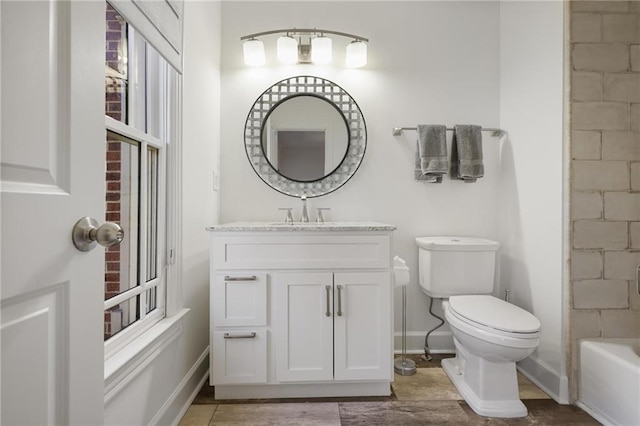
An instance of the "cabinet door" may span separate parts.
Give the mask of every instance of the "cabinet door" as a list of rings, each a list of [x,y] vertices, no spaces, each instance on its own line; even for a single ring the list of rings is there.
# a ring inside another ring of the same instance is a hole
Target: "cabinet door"
[[[333,380],[333,273],[278,273],[273,275],[273,286],[275,290],[276,311],[273,315],[274,320],[276,364],[276,380],[282,382]]]
[[[266,383],[267,377],[267,330],[234,330],[232,331],[214,331],[212,341],[213,345],[212,376],[212,385],[227,384]]]
[[[334,277],[335,291],[335,380],[388,380],[391,376],[392,355],[391,338],[391,285],[390,274],[386,272],[356,272],[352,273],[336,273]]]

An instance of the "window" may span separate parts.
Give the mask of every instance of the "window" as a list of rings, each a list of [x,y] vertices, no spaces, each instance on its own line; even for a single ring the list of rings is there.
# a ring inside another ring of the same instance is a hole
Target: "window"
[[[120,245],[105,250],[104,333],[106,357],[129,342],[165,316],[165,298],[167,282],[166,266],[170,261],[167,237],[171,218],[167,216],[167,200],[170,196],[167,177],[171,171],[168,167],[176,140],[178,110],[179,74],[152,46],[107,3],[106,14],[106,71],[105,75],[106,169],[106,220],[119,223],[125,232],[125,238]]]

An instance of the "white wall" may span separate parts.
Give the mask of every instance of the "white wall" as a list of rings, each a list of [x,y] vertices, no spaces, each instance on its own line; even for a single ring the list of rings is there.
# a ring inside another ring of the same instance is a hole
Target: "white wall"
[[[314,207],[331,207],[327,220],[373,220],[397,225],[394,251],[407,260],[413,278],[408,293],[408,330],[416,334],[414,347],[421,351],[426,331],[438,322],[428,316],[428,298],[418,289],[416,236],[450,234],[498,239],[498,190],[499,186],[498,141],[485,132],[485,177],[473,185],[447,179],[440,185],[414,182],[413,174],[416,133],[410,131],[399,137],[391,136],[392,127],[413,126],[419,123],[474,123],[489,127],[499,126],[499,3],[476,2],[223,2],[222,51],[222,157],[221,221],[258,220],[272,221],[284,219],[277,207],[294,207],[294,217],[299,221],[301,204],[298,200],[278,193],[263,183],[255,174],[247,160],[243,144],[244,125],[249,109],[261,93],[276,81],[295,75],[308,74],[328,78],[343,87],[358,102],[367,123],[368,144],[363,163],[353,178],[342,188],[326,196],[309,200],[310,212],[315,217]],[[334,66],[299,65],[279,66],[275,57],[275,37],[265,38],[268,66],[248,69],[243,63],[240,36],[260,31],[294,26],[323,28],[354,33],[369,38],[369,63],[365,68],[352,70],[344,67],[344,47],[349,40],[334,39]],[[400,327],[400,310],[396,309],[396,330]],[[451,338],[439,344],[452,349]]]
[[[567,401],[566,375],[564,370],[562,332],[563,286],[562,218],[563,180],[563,3],[559,1],[542,2],[505,2],[500,6],[500,125],[508,131],[508,137],[503,139],[500,149],[501,174],[500,193],[501,288],[510,288],[512,302],[534,313],[541,321],[541,342],[534,354],[520,365],[523,370],[534,377],[560,400]]]
[[[243,149],[243,128],[250,106],[267,87],[283,78],[301,74],[317,75],[335,81],[354,97],[363,111],[368,131],[368,148],[361,168],[345,186],[330,195],[310,200],[310,207],[331,207],[330,220],[373,220],[397,225],[394,251],[408,261],[412,279],[408,292],[409,349],[421,351],[426,331],[438,323],[427,314],[429,300],[418,288],[416,236],[435,235],[465,235],[494,239],[502,242],[500,274],[505,285],[512,290],[512,301],[539,316],[544,330],[540,347],[523,369],[558,396],[564,375],[561,352],[562,273],[562,6],[560,2],[452,2],[224,2],[222,37],[222,165],[221,222],[282,219],[278,207],[295,207],[295,218],[299,218],[300,202],[269,189],[253,172]],[[439,185],[414,182],[413,165],[416,133],[410,131],[397,138],[390,134],[395,126],[414,126],[419,123],[472,124],[506,129],[510,136],[503,141],[484,133],[485,177],[472,185],[446,179]],[[364,69],[350,70],[342,66],[344,41],[334,38],[334,66],[282,66],[275,59],[275,38],[265,37],[268,66],[248,69],[242,62],[241,35],[286,27],[318,27],[354,33],[369,38],[369,63]],[[447,326],[432,335],[431,346],[437,350],[453,349]],[[396,333],[400,326],[400,300],[396,299]],[[439,301],[434,311],[442,313]]]
[[[219,2],[185,1],[184,5],[185,21],[184,32],[183,117],[182,184],[182,294],[183,306],[191,310],[184,318],[180,335],[158,353],[156,358],[133,378],[105,407],[105,424],[149,424],[152,420],[161,424],[176,424],[205,378],[208,368],[209,279],[208,236],[205,227],[218,222],[218,193],[213,191],[213,169],[219,165],[220,123],[220,46],[221,6]]]
[[[189,322],[186,327],[189,341],[184,343],[190,354],[187,359],[192,362],[195,355],[200,353],[208,347],[209,299],[209,233],[205,231],[206,227],[218,223],[219,205],[219,192],[214,189],[214,171],[219,170],[220,158],[220,105],[221,3],[209,1],[185,1],[185,40],[183,130],[183,178],[182,221],[183,239],[182,244],[183,278],[182,283],[184,306],[192,309],[188,318]]]

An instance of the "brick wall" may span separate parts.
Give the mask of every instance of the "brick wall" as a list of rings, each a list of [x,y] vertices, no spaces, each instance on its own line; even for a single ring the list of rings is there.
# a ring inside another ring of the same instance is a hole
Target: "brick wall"
[[[640,1],[577,1],[571,2],[571,153],[572,157],[571,198],[572,237],[570,335],[572,359],[572,397],[577,397],[576,379],[578,368],[578,339],[586,337],[640,337],[640,298],[637,291],[635,270],[640,261],[640,160]]]

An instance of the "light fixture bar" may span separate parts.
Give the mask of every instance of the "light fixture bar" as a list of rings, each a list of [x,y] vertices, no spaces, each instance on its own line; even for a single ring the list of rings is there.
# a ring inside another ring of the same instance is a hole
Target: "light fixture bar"
[[[266,31],[243,36],[239,39],[242,41],[266,35],[282,33],[287,33],[290,35],[298,35],[321,34],[329,34],[341,36],[354,39],[357,41],[369,42],[369,39],[356,35],[337,31],[314,28],[312,29],[304,29],[292,28],[290,29],[283,29]]]

